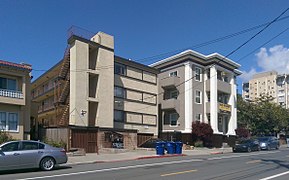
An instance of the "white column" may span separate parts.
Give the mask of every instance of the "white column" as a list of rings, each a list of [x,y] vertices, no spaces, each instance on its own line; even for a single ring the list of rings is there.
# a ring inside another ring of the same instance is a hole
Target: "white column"
[[[218,109],[217,92],[217,70],[215,66],[212,66],[210,69],[210,118],[211,126],[213,130],[213,133],[219,133],[218,130]]]
[[[236,135],[235,130],[237,127],[237,109],[236,105],[237,101],[237,95],[236,90],[237,92],[236,83],[234,77],[234,75],[232,74],[230,82],[231,88],[231,93],[230,98],[228,104],[231,105],[231,116],[229,120],[228,131],[227,135]]]
[[[207,87],[206,88],[206,83],[208,79],[207,72],[207,70],[204,70],[203,73],[204,77],[203,90],[204,88],[203,94],[202,92],[204,99],[203,106],[204,112],[203,110],[204,114],[203,112],[202,122],[207,123],[208,123],[206,104],[208,103],[208,99],[206,91]]]
[[[193,112],[192,103],[193,102],[192,95],[193,90],[192,87],[192,80],[193,82],[192,76],[193,78],[192,71],[192,65],[189,63],[191,62],[188,62],[184,64],[185,66],[185,132],[187,133],[191,133],[192,127],[192,110]]]

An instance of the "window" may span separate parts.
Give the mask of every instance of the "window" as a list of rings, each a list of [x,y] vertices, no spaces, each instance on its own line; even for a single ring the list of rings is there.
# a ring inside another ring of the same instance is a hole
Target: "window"
[[[201,83],[201,68],[197,67],[195,67],[195,77],[196,81],[200,81]]]
[[[195,119],[197,121],[201,121],[202,119],[202,115],[200,114],[196,114]]]
[[[177,90],[173,90],[169,92],[169,99],[177,99],[178,95],[178,91]]]
[[[0,112],[0,130],[6,130],[6,112]]]
[[[169,113],[170,126],[177,126],[177,124],[178,114],[176,113],[171,113],[170,115]]]
[[[114,110],[114,121],[120,122],[124,122],[125,116],[125,115],[124,111],[116,110]]]
[[[17,131],[18,129],[18,114],[14,113],[8,113],[8,130],[11,131]]]
[[[115,63],[114,66],[115,64],[114,69],[114,73],[117,74],[122,75],[126,75],[126,66],[119,64]]]
[[[18,131],[18,114],[16,113],[4,112],[0,112],[0,130],[9,131]]]
[[[37,150],[38,148],[38,143],[34,142],[22,142],[22,150]]]
[[[2,147],[2,151],[5,152],[17,151],[19,146],[19,142],[13,142],[8,144],[7,144],[3,146]]]
[[[120,87],[114,87],[114,96],[117,97],[122,98],[126,98],[126,90],[124,88]]]
[[[201,91],[197,90],[195,92],[195,103],[199,104],[203,103],[201,101],[201,93],[202,95]]]
[[[176,71],[169,73],[169,76],[172,77],[177,77],[177,71]]]
[[[17,82],[16,84],[16,79],[14,79],[4,78],[0,77],[0,89],[15,90],[16,90],[16,86]]]

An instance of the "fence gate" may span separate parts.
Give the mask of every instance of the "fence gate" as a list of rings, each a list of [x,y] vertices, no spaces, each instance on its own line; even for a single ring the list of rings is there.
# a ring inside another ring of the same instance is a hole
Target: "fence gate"
[[[74,148],[84,148],[87,154],[88,153],[98,153],[97,138],[97,133],[98,133],[97,129],[71,129],[71,147]]]

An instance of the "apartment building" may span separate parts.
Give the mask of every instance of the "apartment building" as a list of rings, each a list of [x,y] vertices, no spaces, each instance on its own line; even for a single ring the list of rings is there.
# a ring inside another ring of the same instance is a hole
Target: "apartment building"
[[[160,121],[159,125],[161,130],[161,136],[165,137],[176,132],[182,133],[182,141],[190,143],[191,141],[192,121],[198,121],[210,124],[214,132],[213,143],[215,147],[220,147],[224,136],[229,143],[234,141],[235,135],[235,129],[237,128],[236,91],[236,77],[242,73],[238,70],[240,65],[229,59],[219,54],[215,53],[207,56],[191,50],[187,50],[178,54],[157,62],[149,66],[161,70],[158,76],[159,90],[160,116],[159,114]]]
[[[96,152],[104,148],[110,148],[117,144],[123,144],[124,148],[135,148],[140,143],[147,139],[157,135],[157,94],[158,92],[157,79],[158,70],[121,57],[115,56],[114,51],[114,37],[107,34],[100,32],[90,37],[85,37],[72,33],[68,40],[69,45],[63,59],[57,64],[32,83],[32,91],[33,101],[38,103],[38,111],[35,116],[39,127],[44,127],[46,132],[45,136],[53,137],[59,140],[67,141],[68,147],[74,147],[85,148],[87,152]],[[56,137],[51,134],[56,132],[61,135]]]
[[[0,60],[0,130],[6,132],[10,135],[15,139],[19,139],[21,140],[26,139],[30,139],[30,104],[31,106],[30,84],[31,76],[30,78],[31,66],[32,65],[24,64],[25,63],[19,64],[6,61]]]
[[[274,71],[270,71],[268,72],[264,72],[253,75],[252,79],[245,83],[243,83],[242,92],[242,97],[246,100],[250,101],[254,101],[254,100],[262,95],[266,95],[274,97],[273,102],[277,103],[285,108],[289,108],[288,95],[289,95],[288,90],[288,85],[289,81],[287,77],[287,74],[278,74],[278,72]]]

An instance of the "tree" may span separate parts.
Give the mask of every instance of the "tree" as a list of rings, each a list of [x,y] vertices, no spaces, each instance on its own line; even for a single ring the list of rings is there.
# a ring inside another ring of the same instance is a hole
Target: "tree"
[[[211,146],[211,138],[213,134],[213,131],[210,125],[209,124],[197,121],[196,121],[192,123],[192,136],[193,142],[200,141],[202,141],[203,142],[205,146]]]
[[[289,121],[289,114],[288,110],[279,105],[273,101],[275,99],[271,96],[263,94],[258,98],[254,101],[250,102],[242,100],[242,97],[238,96],[237,106],[238,110],[238,127],[243,127],[249,130],[252,135],[270,135],[275,134],[286,128]]]

